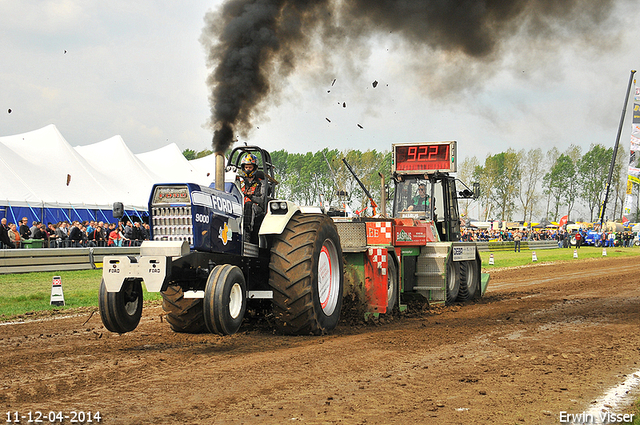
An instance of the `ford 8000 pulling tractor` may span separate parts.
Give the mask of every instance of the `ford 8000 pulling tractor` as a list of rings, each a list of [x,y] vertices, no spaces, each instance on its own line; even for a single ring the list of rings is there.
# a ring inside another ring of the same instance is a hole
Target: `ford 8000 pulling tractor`
[[[479,255],[474,244],[458,242],[460,229],[455,181],[447,172],[455,172],[455,142],[394,144],[394,179],[396,186],[392,218],[361,218],[329,217],[320,207],[303,207],[275,198],[275,176],[269,152],[254,146],[237,147],[230,154],[226,169],[234,173],[247,153],[258,157],[258,175],[262,180],[265,217],[258,217],[259,238],[248,236],[239,181],[227,182],[216,173],[215,188],[191,184],[155,184],[148,203],[152,240],[143,242],[139,256],[109,256],[104,258],[99,297],[99,307],[103,324],[112,332],[124,333],[136,329],[141,317],[143,302],[142,281],[149,292],[161,292],[167,320],[174,331],[193,333],[208,331],[222,335],[234,334],[240,327],[248,304],[270,300],[277,330],[286,334],[322,334],[336,328],[339,319],[345,284],[359,295],[368,313],[386,313],[412,296],[435,302],[450,302],[472,299],[484,293],[488,277],[481,279]],[[467,190],[460,193],[467,197],[473,194]],[[427,196],[417,194],[420,187]]]

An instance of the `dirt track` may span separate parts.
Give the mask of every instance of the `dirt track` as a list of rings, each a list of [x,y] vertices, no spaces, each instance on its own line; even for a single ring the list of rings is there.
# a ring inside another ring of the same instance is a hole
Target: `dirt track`
[[[493,272],[487,297],[477,303],[432,310],[386,321],[379,325],[340,326],[332,335],[321,337],[289,337],[273,335],[267,326],[243,326],[239,334],[224,338],[211,335],[187,335],[172,333],[166,322],[160,323],[161,309],[155,306],[145,308],[140,326],[130,334],[116,335],[104,330],[98,314],[0,326],[0,402],[4,409],[1,420],[6,421],[6,410],[24,415],[37,411],[99,411],[105,424],[234,423],[318,423],[559,424],[559,412],[582,413],[607,389],[640,369],[640,298],[639,257],[625,259],[576,260],[556,265],[539,265]]]

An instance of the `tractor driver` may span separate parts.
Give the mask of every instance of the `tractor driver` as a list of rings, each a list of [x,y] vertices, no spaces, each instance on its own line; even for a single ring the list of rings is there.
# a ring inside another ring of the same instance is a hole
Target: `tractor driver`
[[[412,200],[413,204],[408,207],[407,210],[410,211],[416,210],[427,211],[429,210],[430,202],[426,192],[426,186],[424,183],[420,183],[418,187],[418,192],[416,196],[414,196]]]
[[[257,157],[253,154],[246,154],[241,161],[241,170],[243,175],[243,179],[241,183],[241,189],[244,196],[244,231],[250,242],[257,243],[257,231],[261,223],[265,213],[264,209],[266,197],[266,186],[258,176]]]

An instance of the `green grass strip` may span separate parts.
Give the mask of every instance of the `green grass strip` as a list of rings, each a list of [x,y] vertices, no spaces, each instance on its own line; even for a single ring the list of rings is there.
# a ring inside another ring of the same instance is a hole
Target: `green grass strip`
[[[520,252],[506,251],[493,251],[494,265],[489,265],[491,252],[481,252],[482,266],[483,270],[490,273],[491,269],[509,267],[515,267],[530,264],[537,264],[532,259],[534,251],[537,258],[537,263],[547,262],[570,261],[576,261],[581,259],[596,258],[603,258],[603,248],[599,248],[588,246],[584,246],[579,249],[571,248],[566,248],[535,250],[524,249]],[[633,247],[631,248],[606,248],[606,257],[610,258],[640,256],[640,247]],[[574,259],[574,252],[577,253],[578,258]]]
[[[80,271],[45,272],[0,275],[0,321],[8,321],[38,312],[50,310],[62,311],[82,307],[93,307],[97,308],[99,288],[102,274],[102,270],[84,270]],[[54,306],[50,305],[52,283],[52,278],[57,275],[61,277],[65,306]],[[162,296],[158,293],[149,293],[144,291],[144,300],[159,300]]]

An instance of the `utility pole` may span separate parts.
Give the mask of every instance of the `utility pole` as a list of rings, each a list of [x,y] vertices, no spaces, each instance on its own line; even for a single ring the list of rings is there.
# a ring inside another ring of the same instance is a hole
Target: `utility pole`
[[[605,191],[605,195],[600,212],[599,220],[601,230],[603,227],[603,223],[610,187],[619,145],[619,142],[624,122],[624,118],[626,113],[631,85],[633,81],[633,77],[636,71],[637,70],[631,70],[630,76],[626,93],[620,121],[616,139],[613,152],[613,156],[611,161],[609,173]]]

